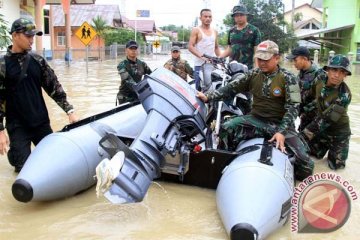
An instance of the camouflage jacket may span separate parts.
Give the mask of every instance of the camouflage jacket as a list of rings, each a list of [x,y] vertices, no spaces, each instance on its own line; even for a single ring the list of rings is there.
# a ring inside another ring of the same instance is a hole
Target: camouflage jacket
[[[164,64],[164,67],[172,71],[176,74],[182,78],[186,81],[187,79],[187,75],[189,75],[192,79],[193,77],[193,69],[186,60],[180,59],[175,59],[173,58],[169,60]]]
[[[311,96],[311,87],[313,84],[313,82],[317,76],[321,75],[325,76],[326,74],[324,70],[323,69],[319,69],[317,65],[313,63],[309,69],[305,70],[300,70],[299,74],[298,75],[300,83],[301,98],[300,113],[301,114],[305,112],[303,108],[306,105],[312,102],[313,100]]]
[[[253,94],[253,102],[251,114],[255,116],[277,124],[279,132],[285,135],[287,130],[294,127],[294,122],[298,115],[298,110],[301,99],[300,98],[300,91],[298,78],[293,74],[282,68],[278,67],[278,70],[270,74],[265,74],[258,68],[252,70],[248,73],[244,75],[239,75],[227,85],[207,94],[208,100],[217,100],[226,99],[235,95],[240,92],[249,92]]]
[[[142,80],[142,77],[146,74],[151,74],[151,70],[146,63],[136,58],[136,62],[133,61],[128,59],[121,61],[117,67],[117,69],[121,79],[121,84],[120,84],[118,96],[123,96],[130,99],[130,100],[134,100],[137,99],[136,93],[135,93],[133,89],[133,85],[135,85]]]
[[[7,50],[7,52],[5,56],[0,57],[0,128],[4,126],[3,124],[3,120],[6,115],[6,96],[8,91],[9,91],[6,87],[6,80],[7,82],[6,73],[6,65],[5,58],[17,58],[20,67],[22,68],[24,62],[27,54],[29,54],[33,60],[40,65],[42,78],[40,80],[41,86],[50,97],[66,112],[67,112],[73,109],[73,106],[69,104],[67,100],[67,96],[60,83],[52,68],[51,68],[43,57],[34,53],[11,53],[11,45]]]
[[[312,97],[313,101],[303,107],[306,110],[316,109],[316,117],[306,127],[310,132],[315,133],[324,133],[325,131],[330,135],[340,135],[344,134],[347,135],[351,133],[350,129],[349,118],[347,111],[349,105],[351,101],[352,95],[350,90],[346,83],[342,82],[338,87],[330,87],[326,86],[328,78],[326,74],[325,75],[321,74],[313,82],[311,86],[311,92],[309,97]]]
[[[261,41],[261,34],[258,28],[251,24],[247,24],[245,28],[241,30],[237,30],[236,26],[230,29],[228,36],[228,44],[231,48],[230,60],[235,60],[248,66],[249,70],[253,68],[254,49]]]

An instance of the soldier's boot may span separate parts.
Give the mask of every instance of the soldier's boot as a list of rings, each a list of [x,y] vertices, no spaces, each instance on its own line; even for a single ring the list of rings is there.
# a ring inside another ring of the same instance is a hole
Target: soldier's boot
[[[345,168],[345,161],[330,159],[328,158],[327,160],[329,168],[333,170],[341,169]]]
[[[313,174],[314,167],[314,163],[312,159],[308,158],[308,160],[306,161],[297,157],[296,157],[294,165],[294,171],[295,179],[299,181],[301,181],[310,176]]]

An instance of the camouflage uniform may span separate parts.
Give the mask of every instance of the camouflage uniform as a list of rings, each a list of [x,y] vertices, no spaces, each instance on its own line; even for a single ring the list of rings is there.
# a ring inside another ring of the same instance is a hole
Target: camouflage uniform
[[[168,60],[164,65],[164,67],[172,71],[176,74],[182,78],[186,81],[187,81],[187,75],[189,75],[192,79],[193,77],[193,70],[192,68],[187,61],[179,58],[177,59],[171,58],[173,59]]]
[[[347,110],[352,96],[349,87],[343,82],[337,87],[330,87],[326,86],[328,79],[327,75],[319,75],[314,81],[311,87],[311,91],[308,97],[312,97],[313,101],[304,108],[316,108],[316,115],[310,123],[305,128],[302,133],[310,146],[311,154],[322,159],[328,150],[328,161],[329,167],[333,169],[344,168],[345,166],[345,162],[348,156],[349,147],[349,143],[351,132]],[[332,63],[336,63],[337,59],[336,59]]]
[[[254,69],[247,74],[237,78],[224,87],[207,94],[209,100],[217,100],[229,98],[239,92],[248,92],[252,93],[254,98],[253,105],[250,115],[240,116],[233,118],[222,125],[220,137],[225,147],[230,150],[234,150],[241,140],[259,137],[271,138],[277,131],[284,135],[286,139],[285,144],[296,154],[295,167],[295,177],[300,180],[312,174],[313,170],[313,163],[307,154],[308,148],[306,144],[298,136],[294,128],[294,121],[298,115],[298,109],[300,102],[300,92],[298,80],[293,74],[279,67],[276,72],[269,74],[262,73],[260,69]]]
[[[304,105],[305,106],[312,102],[311,91],[311,87],[315,78],[321,75],[325,76],[327,74],[323,70],[318,68],[317,64],[312,63],[311,67],[309,69],[305,70],[300,70],[300,71],[298,76],[300,81],[300,85],[301,101],[299,114],[300,120],[300,124],[298,128],[299,131],[302,131],[305,127],[307,125],[313,120],[316,115],[316,109],[314,108],[308,108],[304,109]]]
[[[73,111],[73,106],[68,103],[66,95],[54,72],[42,56],[32,53],[11,53],[12,46],[10,46],[7,51],[6,55],[0,58],[0,129],[4,129],[3,121],[6,116],[6,126],[10,141],[10,149],[8,153],[8,158],[11,165],[15,166],[16,171],[20,170],[25,162],[31,151],[31,140],[35,145],[45,136],[52,132],[49,118],[41,88],[66,112]],[[20,76],[25,60],[29,54],[29,63],[26,74],[21,81]]]
[[[138,99],[136,94],[132,88],[136,84],[141,81],[144,74],[151,74],[151,70],[146,63],[138,59],[135,62],[127,58],[118,64],[117,68],[120,75],[121,82],[117,96],[117,100],[119,104],[125,103],[126,102],[130,102],[134,101]]]
[[[253,68],[254,48],[256,46],[261,42],[261,34],[258,28],[253,25],[248,23],[245,28],[241,30],[237,30],[236,26],[232,28],[229,32],[228,37],[228,44],[231,48],[230,60],[235,60],[248,66],[249,70]]]

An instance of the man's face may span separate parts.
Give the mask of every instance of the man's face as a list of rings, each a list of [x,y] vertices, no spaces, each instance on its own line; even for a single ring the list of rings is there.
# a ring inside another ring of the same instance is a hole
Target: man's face
[[[277,66],[279,62],[280,58],[280,56],[278,55],[274,55],[268,60],[264,60],[259,58],[257,59],[258,63],[258,66],[262,72],[267,73],[272,73],[276,71],[277,70]]]
[[[180,52],[176,50],[175,50],[171,52],[172,58],[174,59],[178,59],[180,56]]]
[[[15,47],[24,51],[29,51],[32,49],[32,45],[34,41],[34,35],[25,35],[24,33],[20,32],[15,32],[12,34],[12,38],[13,44]]]
[[[242,25],[247,23],[247,15],[239,13],[238,13],[234,15],[234,20],[235,24],[239,24]]]
[[[327,72],[328,80],[326,85],[332,87],[339,86],[343,81],[348,74],[344,69],[340,68],[327,68]]]
[[[137,55],[137,47],[131,47],[126,49],[126,53],[129,58],[135,58]]]
[[[200,17],[200,20],[204,26],[205,24],[206,26],[211,24],[212,20],[212,15],[211,11],[203,11]]]
[[[304,67],[305,67],[305,63],[307,60],[307,58],[302,56],[298,56],[293,59],[293,63],[296,69],[299,70],[305,70]]]

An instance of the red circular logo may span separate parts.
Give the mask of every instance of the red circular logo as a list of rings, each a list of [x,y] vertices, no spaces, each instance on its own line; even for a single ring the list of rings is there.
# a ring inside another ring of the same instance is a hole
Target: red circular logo
[[[348,218],[351,210],[350,200],[347,194],[343,188],[337,186],[337,184],[329,183],[319,183],[309,187],[308,191],[306,193],[302,198],[302,209],[303,215],[308,224],[314,228],[320,231],[329,232],[334,231],[344,225]]]

